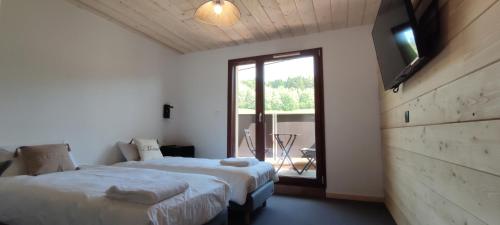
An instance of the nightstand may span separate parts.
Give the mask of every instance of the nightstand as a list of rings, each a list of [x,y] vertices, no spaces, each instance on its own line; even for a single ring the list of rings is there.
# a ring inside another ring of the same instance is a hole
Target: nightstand
[[[187,157],[194,158],[195,156],[195,147],[193,146],[183,146],[171,145],[167,145],[165,146],[161,146],[160,149],[164,157],[165,156],[170,156]]]

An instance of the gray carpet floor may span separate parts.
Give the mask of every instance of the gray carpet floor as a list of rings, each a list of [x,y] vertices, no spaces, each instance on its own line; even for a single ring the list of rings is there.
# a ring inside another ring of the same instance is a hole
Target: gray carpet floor
[[[282,224],[287,225],[396,225],[390,214],[383,204],[379,203],[369,203],[341,200],[300,198],[296,197],[283,196],[275,195],[268,200],[267,207],[261,209],[254,213],[252,217],[252,225],[278,225]],[[242,218],[233,214],[230,218],[230,225],[236,225],[243,224]]]

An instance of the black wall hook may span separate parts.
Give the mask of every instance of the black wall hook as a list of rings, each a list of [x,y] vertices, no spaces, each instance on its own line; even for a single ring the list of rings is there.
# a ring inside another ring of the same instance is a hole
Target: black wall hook
[[[169,110],[174,108],[174,107],[168,104],[165,104],[163,108],[163,118],[168,119],[170,118],[170,111],[172,110]]]

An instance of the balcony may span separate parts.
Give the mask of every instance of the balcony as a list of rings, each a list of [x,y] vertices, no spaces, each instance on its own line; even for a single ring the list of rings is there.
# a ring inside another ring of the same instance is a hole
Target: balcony
[[[314,110],[296,110],[287,112],[279,111],[268,111],[264,117],[265,127],[265,149],[266,147],[265,161],[273,164],[279,175],[289,177],[312,178],[316,178],[316,174],[315,151],[311,152],[315,147],[315,118]],[[255,114],[253,110],[243,110],[239,109],[237,114],[236,133],[237,140],[236,157],[255,157],[251,150],[255,145]],[[297,136],[291,147],[289,153],[290,158],[285,158],[285,151],[283,151],[283,147],[279,145],[276,134],[283,134],[280,138],[284,146],[287,142],[287,140],[292,134]],[[244,134],[246,129],[249,134]],[[284,159],[284,165],[280,166]],[[302,174],[296,171],[302,171]],[[294,165],[297,170],[293,169]]]

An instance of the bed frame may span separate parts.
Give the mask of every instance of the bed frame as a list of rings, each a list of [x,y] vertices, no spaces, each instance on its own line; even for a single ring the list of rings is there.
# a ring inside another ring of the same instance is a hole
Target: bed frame
[[[243,212],[244,216],[245,224],[250,224],[250,217],[252,212],[259,208],[267,206],[267,199],[273,195],[274,191],[274,181],[269,181],[258,188],[254,191],[248,194],[244,205],[241,205],[234,202],[230,201],[229,206],[229,211]]]
[[[226,209],[221,212],[215,217],[213,219],[203,225],[228,225],[228,210]]]

